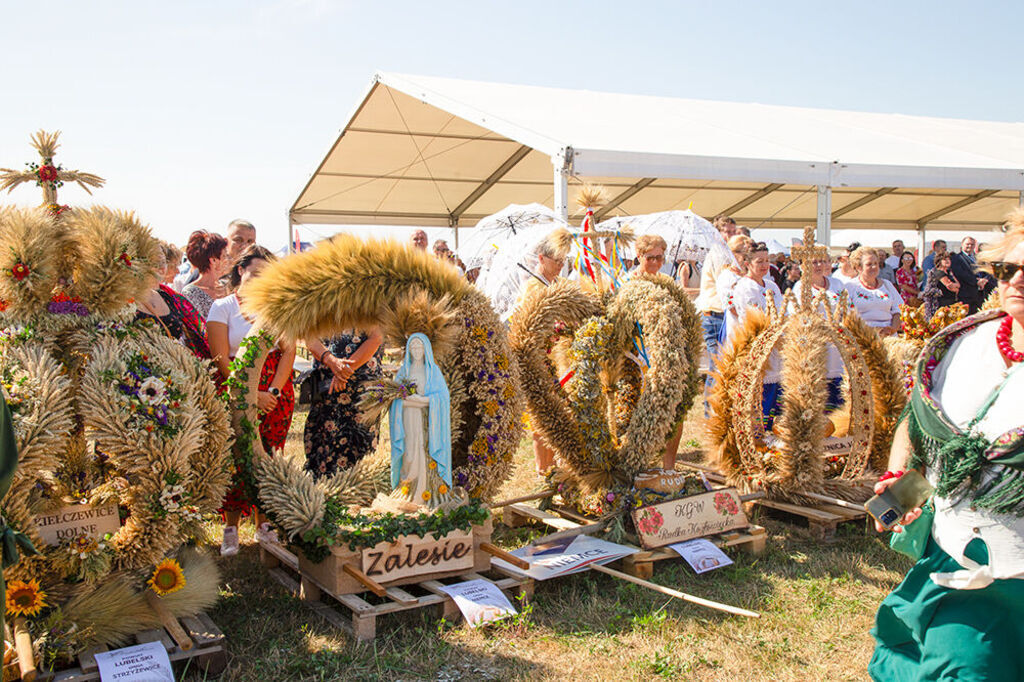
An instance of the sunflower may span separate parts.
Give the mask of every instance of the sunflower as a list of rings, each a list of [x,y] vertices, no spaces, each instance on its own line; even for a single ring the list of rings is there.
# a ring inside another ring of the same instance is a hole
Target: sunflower
[[[438,488],[438,493],[442,495],[447,494],[448,490],[448,486],[446,484],[442,483]]]
[[[423,491],[421,496],[424,501],[428,501],[430,500],[432,496],[430,491],[426,490],[424,491]]]
[[[186,580],[180,565],[175,559],[166,558],[157,565],[152,576],[147,583],[157,595],[163,596],[181,589],[186,585]]]
[[[6,611],[15,616],[34,616],[47,606],[45,602],[46,593],[42,591],[36,578],[29,581],[13,580],[7,585],[6,596]]]

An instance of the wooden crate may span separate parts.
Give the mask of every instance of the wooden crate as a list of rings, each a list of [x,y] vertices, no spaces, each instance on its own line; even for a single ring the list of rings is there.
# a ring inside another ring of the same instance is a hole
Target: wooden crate
[[[216,677],[223,673],[227,665],[227,660],[224,634],[204,612],[192,617],[182,617],[177,620],[194,643],[194,648],[184,652],[164,629],[153,629],[140,632],[135,635],[135,641],[124,646],[158,641],[163,644],[178,676],[186,670],[193,672],[199,670],[208,678]],[[36,679],[41,682],[82,682],[100,679],[95,654],[107,651],[109,647],[101,646],[82,653],[78,657],[78,667],[50,672],[41,671]]]
[[[550,511],[545,511],[523,504],[513,504],[503,508],[503,519],[508,526],[515,527],[536,522],[544,524],[558,531],[579,527],[594,522],[570,510],[555,507]],[[767,537],[764,527],[752,525],[747,528],[723,533],[705,538],[720,548],[734,547],[754,555],[760,555],[765,549]],[[677,553],[667,547],[649,550],[641,549],[636,553],[613,563],[619,563],[622,571],[636,577],[647,579],[652,576],[655,562],[681,558]],[[635,538],[631,538],[630,542],[624,544],[639,548],[639,544]]]
[[[377,597],[369,592],[342,594],[334,594],[318,579],[302,570],[298,556],[281,544],[260,542],[260,560],[273,578],[328,622],[350,633],[359,641],[372,641],[377,633],[377,618],[391,613],[437,606],[437,616],[450,620],[460,618],[461,614],[453,600],[441,590],[442,585],[482,578],[497,585],[513,602],[529,600],[533,593],[534,581],[530,578],[516,575],[497,566],[491,566],[485,571],[466,571],[454,576],[446,575],[441,577],[423,576],[417,582],[387,587],[385,597]]]

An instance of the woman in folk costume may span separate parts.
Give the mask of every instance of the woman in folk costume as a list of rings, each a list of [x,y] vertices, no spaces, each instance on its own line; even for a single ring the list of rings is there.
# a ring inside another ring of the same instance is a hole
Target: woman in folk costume
[[[445,378],[434,360],[431,344],[428,337],[421,333],[414,333],[408,339],[402,364],[395,376],[396,383],[415,383],[416,391],[404,399],[399,398],[393,401],[388,415],[391,441],[391,485],[402,498],[408,501],[435,508],[452,498],[450,414],[450,398]]]
[[[907,513],[893,537],[894,545],[919,558],[902,583],[882,602],[873,632],[878,644],[868,669],[874,680],[972,680],[1007,681],[1024,679],[1024,413],[1024,270],[1024,210],[1019,209],[1009,218],[1006,237],[982,256],[998,281],[1001,309],[983,312],[951,325],[930,340],[916,363],[911,401],[891,449],[890,470],[874,488],[878,493],[896,481],[899,472],[911,466],[923,472],[936,489],[930,504]]]
[[[770,268],[768,249],[763,241],[753,245],[747,257],[747,274],[736,282],[732,290],[729,303],[733,314],[726,314],[726,338],[731,338],[738,326],[743,323],[747,310],[755,307],[766,311],[768,298],[772,299],[776,309],[781,308],[783,301],[782,292],[769,274]],[[771,353],[763,382],[763,412],[765,429],[770,430],[780,410],[780,400],[781,361],[777,350]]]
[[[738,317],[733,302],[733,292],[736,285],[747,273],[748,258],[755,244],[751,238],[738,233],[729,239],[728,246],[736,262],[726,265],[716,280],[716,286],[724,311],[726,323],[722,326],[719,338],[719,344],[723,344],[728,336],[728,329],[734,328],[738,321]]]
[[[802,263],[801,267],[809,268],[811,275],[810,280],[815,297],[823,294],[828,303],[836,313],[841,315],[844,311],[838,310],[841,293],[845,290],[840,281],[830,276],[832,263],[826,258],[819,258],[808,263]],[[829,344],[827,354],[827,363],[828,395],[825,409],[826,413],[835,412],[844,402],[841,387],[845,367],[838,349],[833,344]],[[793,289],[794,295],[799,302],[803,287],[803,280],[797,282]],[[847,309],[853,309],[853,305],[847,300]],[[819,306],[819,312],[824,315],[824,310]]]

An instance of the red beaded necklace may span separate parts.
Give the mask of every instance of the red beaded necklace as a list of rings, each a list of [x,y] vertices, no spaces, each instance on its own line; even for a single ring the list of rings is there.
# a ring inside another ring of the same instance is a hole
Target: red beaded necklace
[[[997,332],[996,337],[997,345],[1003,357],[1010,362],[1019,362],[1024,361],[1024,352],[1020,352],[1013,349],[1011,341],[1011,336],[1013,321],[1013,317],[1007,315],[1001,324]]]

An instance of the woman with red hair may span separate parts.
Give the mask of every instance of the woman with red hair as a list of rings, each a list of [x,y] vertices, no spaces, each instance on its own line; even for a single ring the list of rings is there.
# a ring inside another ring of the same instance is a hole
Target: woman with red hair
[[[186,249],[186,255],[189,261],[200,273],[198,279],[184,287],[181,292],[204,320],[208,317],[210,308],[215,300],[226,295],[219,281],[230,265],[226,252],[228,242],[223,236],[203,230],[197,230],[191,234]]]

